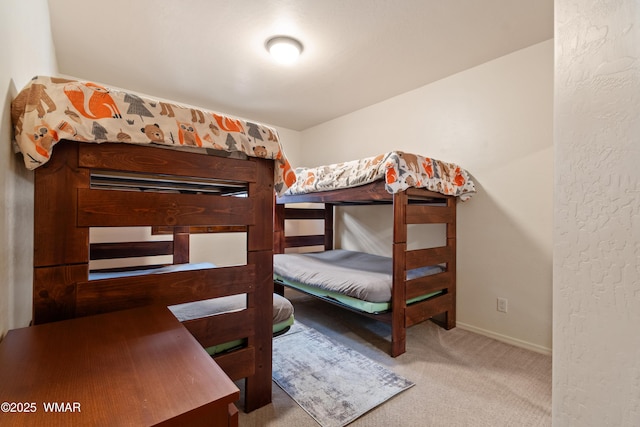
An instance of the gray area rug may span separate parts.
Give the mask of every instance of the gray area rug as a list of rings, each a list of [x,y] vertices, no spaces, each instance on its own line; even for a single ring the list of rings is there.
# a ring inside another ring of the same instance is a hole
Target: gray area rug
[[[399,393],[413,386],[414,383],[398,375],[354,350],[337,343],[319,332],[300,323],[296,322],[289,332],[274,339],[273,346],[273,380],[281,388],[323,427],[345,426],[367,412]]]

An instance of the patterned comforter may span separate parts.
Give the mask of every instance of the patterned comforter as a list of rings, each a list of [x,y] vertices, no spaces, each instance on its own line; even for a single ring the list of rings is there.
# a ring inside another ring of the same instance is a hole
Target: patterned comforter
[[[280,145],[277,132],[268,126],[207,111],[143,97],[135,94],[102,86],[94,83],[54,77],[34,77],[12,102],[12,118],[16,145],[23,154],[26,167],[32,170],[48,161],[57,142],[63,139],[88,142],[117,142],[139,144],[158,144],[178,149],[186,149],[210,153],[216,152],[243,153],[248,156],[275,159],[275,189],[280,195],[295,181],[295,177]]]
[[[446,195],[458,196],[463,201],[468,199],[476,192],[474,184],[467,171],[455,164],[445,162],[431,158],[399,151],[393,151],[373,157],[364,158],[359,160],[311,168],[297,168],[295,171],[297,180],[285,193],[291,195],[353,187],[369,183],[381,179],[385,179],[385,188],[390,194],[402,191],[410,187],[423,188]]]

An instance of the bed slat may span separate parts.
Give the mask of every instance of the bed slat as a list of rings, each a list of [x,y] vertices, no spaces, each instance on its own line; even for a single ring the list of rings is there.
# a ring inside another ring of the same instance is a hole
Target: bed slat
[[[170,171],[174,175],[189,177],[212,178],[226,180],[230,177],[237,181],[256,182],[256,162],[251,159],[246,160],[225,158],[214,156],[196,155],[192,153],[147,146],[128,145],[125,151],[121,148],[122,144],[78,144],[78,158],[79,166],[96,169],[108,169],[122,171],[156,174],[164,170]]]
[[[285,208],[285,218],[292,220],[311,220],[315,219],[320,220],[325,220],[325,209],[311,208],[307,209],[289,208]]]
[[[414,298],[433,292],[445,289],[449,289],[452,285],[453,275],[449,272],[445,272],[421,277],[406,282],[406,299],[408,300]]]
[[[247,309],[241,311],[216,315],[204,318],[194,319],[182,322],[183,324],[202,346],[206,348],[211,346],[249,337],[253,335],[253,323],[255,320],[255,309]]]
[[[243,378],[247,378],[255,375],[255,348],[249,345],[247,348],[241,349],[236,351],[215,356],[214,359],[216,362],[231,379],[235,381]]]
[[[170,305],[193,301],[250,292],[255,288],[255,268],[251,266],[237,266],[187,271],[99,280],[78,283],[76,290],[76,315],[80,316],[142,306],[152,304]]]
[[[127,242],[105,243],[92,243],[90,246],[90,255],[92,260],[98,260],[118,258],[124,258],[150,256],[173,255],[173,241],[145,241],[143,242]]]
[[[186,194],[142,193],[120,191],[88,189],[78,189],[78,226],[82,227],[95,226],[101,227],[112,226],[138,226],[161,225],[181,226],[196,225],[246,225],[255,223],[255,211],[251,199],[247,198],[212,196],[204,196]]]
[[[406,321],[405,319],[406,327],[412,326],[443,312],[448,311],[453,303],[452,294],[444,294],[434,298],[413,304],[407,307],[405,311]]]
[[[448,263],[452,261],[453,257],[453,252],[452,247],[446,246],[438,247],[407,251],[406,264],[406,269],[409,270],[422,267],[444,263]]]
[[[295,247],[318,246],[325,246],[325,239],[324,235],[305,235],[303,236],[285,236],[285,245],[290,248]]]
[[[417,224],[450,223],[455,219],[451,208],[444,206],[407,205],[406,220],[407,224]]]

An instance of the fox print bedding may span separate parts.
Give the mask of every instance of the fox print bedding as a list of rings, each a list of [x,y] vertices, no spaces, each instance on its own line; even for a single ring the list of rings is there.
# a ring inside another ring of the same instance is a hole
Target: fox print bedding
[[[109,88],[95,83],[56,77],[36,76],[12,101],[12,117],[16,146],[23,154],[26,167],[32,170],[48,161],[56,143],[63,139],[84,142],[117,142],[137,144],[152,144],[212,154],[232,153],[275,160],[275,189],[278,194],[284,192],[296,179],[280,144],[276,130],[266,125],[227,116],[222,114],[143,97],[129,92]]]
[[[295,169],[296,181],[285,193],[291,195],[354,187],[372,182],[381,179],[385,179],[385,188],[390,193],[395,193],[411,187],[422,188],[446,195],[457,196],[463,201],[468,199],[476,192],[474,184],[467,171],[455,164],[415,154],[407,153],[400,151],[395,151],[368,158],[312,168],[299,168]]]

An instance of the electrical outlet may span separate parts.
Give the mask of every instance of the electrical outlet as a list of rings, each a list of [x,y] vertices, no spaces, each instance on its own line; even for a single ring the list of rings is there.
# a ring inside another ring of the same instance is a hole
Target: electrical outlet
[[[497,311],[505,313],[507,313],[508,300],[505,298],[497,298]]]

